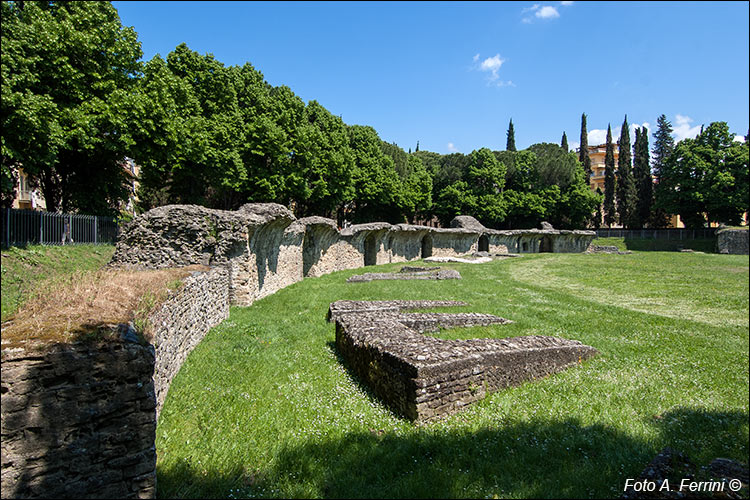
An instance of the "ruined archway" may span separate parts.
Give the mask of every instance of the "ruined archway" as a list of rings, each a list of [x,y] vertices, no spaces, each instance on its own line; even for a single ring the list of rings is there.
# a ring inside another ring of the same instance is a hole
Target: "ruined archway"
[[[378,232],[371,232],[366,238],[364,244],[364,262],[365,266],[373,265],[377,265],[378,239]]]
[[[482,234],[479,238],[478,243],[478,251],[483,252],[489,252],[489,240],[487,236],[487,235]]]
[[[432,256],[433,248],[433,242],[432,237],[429,233],[422,238],[421,243],[421,258],[426,258]]]
[[[549,236],[546,236],[542,237],[539,243],[539,251],[540,253],[545,252],[552,252],[552,242],[550,237]]]

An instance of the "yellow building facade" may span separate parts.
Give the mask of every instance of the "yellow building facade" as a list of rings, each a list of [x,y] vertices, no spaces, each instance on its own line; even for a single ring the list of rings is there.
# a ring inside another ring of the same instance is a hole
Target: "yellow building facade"
[[[589,181],[591,189],[595,192],[598,187],[604,194],[605,176],[605,166],[606,144],[600,144],[602,145],[590,146],[588,147],[592,173]],[[619,147],[617,144],[613,144],[615,170],[619,155]]]

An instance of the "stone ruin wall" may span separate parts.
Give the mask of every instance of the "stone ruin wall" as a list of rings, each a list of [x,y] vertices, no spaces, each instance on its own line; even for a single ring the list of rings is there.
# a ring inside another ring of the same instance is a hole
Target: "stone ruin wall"
[[[717,241],[718,253],[723,254],[746,255],[750,254],[750,230],[746,229],[734,229],[728,228],[726,229],[722,229],[717,232]]]
[[[215,266],[226,265],[230,270],[230,302],[240,305],[249,305],[256,300],[303,279],[341,270],[388,263],[406,262],[431,256],[452,257],[483,250],[493,253],[584,252],[595,236],[594,231],[542,230],[535,229],[503,231],[488,229],[469,216],[456,217],[456,227],[438,228],[405,224],[372,223],[355,225],[339,231],[333,220],[320,217],[310,217],[297,220],[289,210],[278,204],[246,204],[236,211],[213,210],[193,205],[173,205],[156,208],[136,218],[124,228],[111,264],[122,267],[154,268],[200,264]]]
[[[156,476],[155,432],[156,428],[153,374],[155,357],[153,346],[127,342],[112,342],[103,344],[54,345],[42,351],[4,350],[2,356],[2,498],[151,498],[155,496]]]
[[[46,354],[2,351],[2,496],[79,498],[94,497],[155,497],[155,426],[171,382],[189,353],[213,327],[227,317],[229,304],[246,305],[305,278],[368,265],[410,261],[429,256],[455,256],[479,250],[479,237],[487,236],[490,251],[505,253],[520,238],[539,239],[537,232],[501,232],[461,227],[446,229],[379,223],[356,225],[339,231],[333,220],[315,217],[296,220],[289,210],[277,204],[248,204],[233,212],[188,205],[173,205],[156,208],[140,216],[123,228],[110,267],[153,269],[201,264],[212,269],[186,278],[184,286],[148,318],[154,329],[154,346],[123,341],[108,344],[56,346]],[[582,252],[596,233],[577,232]],[[545,232],[553,238],[564,232]]]
[[[148,320],[153,330],[153,344],[156,350],[155,363],[153,376],[154,382],[156,417],[157,421],[172,381],[190,352],[205,336],[210,329],[228,317],[229,313],[229,275],[227,267],[216,267],[206,272],[197,272],[185,279],[184,284],[177,292],[149,316]]]

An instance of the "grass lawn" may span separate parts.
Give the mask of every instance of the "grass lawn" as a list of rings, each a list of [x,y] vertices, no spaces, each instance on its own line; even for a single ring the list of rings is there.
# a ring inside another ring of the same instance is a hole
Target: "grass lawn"
[[[627,478],[636,478],[648,462],[666,445],[685,452],[698,466],[720,456],[748,462],[748,256],[665,252],[635,252],[629,255],[593,254],[537,254],[479,265],[445,264],[462,272],[462,280],[344,282],[365,269],[351,270],[302,281],[244,308],[234,307],[228,320],[212,330],[190,355],[172,385],[157,428],[159,497],[490,497],[619,497]],[[599,357],[555,375],[493,394],[461,413],[421,427],[394,415],[353,378],[338,359],[334,345],[334,326],[325,321],[328,304],[338,299],[451,299],[468,301],[471,306],[444,310],[490,313],[514,320],[512,325],[445,330],[436,335],[446,338],[499,337],[539,334],[577,339],[600,350]],[[396,270],[402,265],[392,264],[366,270]]]
[[[4,321],[14,314],[30,295],[35,291],[47,289],[57,281],[69,278],[77,273],[97,270],[108,263],[114,252],[114,245],[84,245],[53,246],[33,245],[21,248],[17,247],[2,250],[0,261],[2,272],[2,316],[0,320]]]

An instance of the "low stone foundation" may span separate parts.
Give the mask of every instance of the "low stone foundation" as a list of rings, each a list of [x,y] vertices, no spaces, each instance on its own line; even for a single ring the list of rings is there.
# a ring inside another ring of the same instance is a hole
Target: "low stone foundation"
[[[722,229],[717,232],[717,244],[719,253],[724,254],[746,255],[750,254],[750,231],[747,229],[734,229],[728,228],[726,229]]]
[[[398,273],[365,273],[361,275],[355,275],[347,279],[347,282],[367,282],[375,280],[434,280],[457,279],[461,279],[461,275],[458,271],[450,269],[442,270],[438,267],[432,268],[424,268],[408,267],[404,266]]]
[[[6,349],[2,353],[2,498],[154,498],[156,485],[155,414],[155,396],[152,378],[155,358],[153,346],[114,341],[100,344],[55,345],[43,351],[29,352],[23,349]]]
[[[411,420],[425,422],[457,412],[491,392],[560,371],[597,354],[598,350],[575,341],[552,337],[534,336],[498,339],[442,340],[420,334],[444,327],[508,324],[512,321],[492,315],[472,313],[458,314],[429,313],[423,314],[403,314],[401,310],[463,305],[452,301],[393,301],[377,302],[339,301],[330,305],[329,320],[336,322],[336,346],[351,370],[396,412]]]

